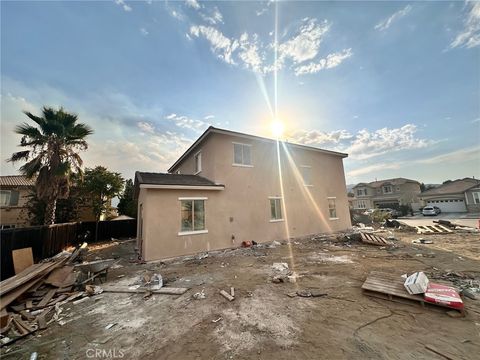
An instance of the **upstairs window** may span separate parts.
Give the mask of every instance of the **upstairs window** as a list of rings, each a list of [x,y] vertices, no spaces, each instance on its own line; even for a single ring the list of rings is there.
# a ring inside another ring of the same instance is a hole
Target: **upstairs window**
[[[330,219],[337,219],[336,207],[336,203],[335,202],[336,198],[331,197],[333,198],[328,198],[328,202],[329,216]]]
[[[383,186],[383,192],[384,194],[388,194],[393,193],[393,190],[391,185],[387,185]]]
[[[357,196],[362,196],[367,195],[366,193],[366,189],[360,188],[362,189],[357,189]]]
[[[301,172],[304,186],[312,186],[311,177],[311,167],[309,166],[301,166]]]
[[[270,221],[273,222],[278,221],[282,221],[283,219],[282,213],[281,202],[282,198],[278,197],[273,197],[271,198],[270,199],[270,204],[271,216]]]
[[[0,206],[17,206],[18,204],[19,196],[19,192],[14,190],[1,190],[0,193]]]
[[[195,174],[197,174],[201,172],[202,170],[202,161],[201,152],[199,152],[194,156],[195,168]]]
[[[472,194],[473,196],[474,204],[480,204],[480,192],[473,192]]]
[[[205,223],[205,202],[206,198],[181,198],[181,228],[180,235],[187,233],[198,232],[206,232]]]
[[[233,165],[246,166],[252,166],[251,151],[251,145],[247,144],[234,143],[234,154]]]

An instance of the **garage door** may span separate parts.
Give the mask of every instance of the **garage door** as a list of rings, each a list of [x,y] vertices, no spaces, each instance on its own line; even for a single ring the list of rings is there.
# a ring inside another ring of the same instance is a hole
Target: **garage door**
[[[446,199],[442,200],[432,200],[427,202],[427,204],[432,206],[436,206],[440,208],[442,212],[448,213],[449,212],[466,212],[466,208],[465,203],[463,199]]]

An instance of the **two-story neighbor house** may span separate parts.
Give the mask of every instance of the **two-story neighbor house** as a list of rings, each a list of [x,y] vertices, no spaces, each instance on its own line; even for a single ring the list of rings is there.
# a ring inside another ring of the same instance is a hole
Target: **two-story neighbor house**
[[[34,187],[34,181],[23,176],[0,176],[0,227],[3,229],[27,226],[30,224],[27,212],[24,210],[29,199],[30,190]]]
[[[419,182],[417,181],[403,178],[394,178],[396,179],[391,179],[376,181],[368,183],[360,183],[351,189],[355,195],[355,199],[353,202],[353,209],[396,208],[397,208],[401,205],[407,205],[411,206],[413,210],[418,210],[421,206],[418,197],[421,191]]]
[[[244,241],[268,242],[319,233],[339,231],[351,227],[345,184],[343,161],[347,154],[330,151],[209,127],[181,157],[172,165],[167,174],[137,172],[134,180],[138,199],[138,246],[143,260],[152,260],[238,246]]]

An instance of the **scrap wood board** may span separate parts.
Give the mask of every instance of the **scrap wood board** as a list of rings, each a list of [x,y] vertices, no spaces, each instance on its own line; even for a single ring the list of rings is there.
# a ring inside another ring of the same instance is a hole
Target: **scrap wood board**
[[[160,294],[177,295],[181,295],[185,293],[188,289],[189,288],[175,288],[163,287],[157,290],[149,290],[145,288],[132,289],[127,287],[117,287],[112,286],[108,287],[103,287],[103,291],[106,292],[129,293],[143,293],[150,292],[153,294]]]
[[[423,225],[415,226],[417,233],[426,234],[442,234],[450,233],[454,232],[450,229],[442,225],[438,224],[434,225]]]
[[[14,267],[15,274],[18,274],[32,265],[33,265],[33,254],[32,249],[33,248],[29,247],[27,248],[17,249],[12,251],[12,255]]]
[[[380,236],[375,235],[361,232],[361,239],[363,243],[380,246],[391,245],[391,242],[388,241],[384,238]]]

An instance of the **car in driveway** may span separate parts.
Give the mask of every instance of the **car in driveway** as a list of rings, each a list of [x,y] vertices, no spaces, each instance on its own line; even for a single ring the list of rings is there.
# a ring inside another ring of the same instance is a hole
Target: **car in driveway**
[[[425,206],[422,210],[423,217],[424,216],[435,216],[441,213],[441,209],[435,206]]]

